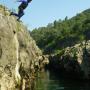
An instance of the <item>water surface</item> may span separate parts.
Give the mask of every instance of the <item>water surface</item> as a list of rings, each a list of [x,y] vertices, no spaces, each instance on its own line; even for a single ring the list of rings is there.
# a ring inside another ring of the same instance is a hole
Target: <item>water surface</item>
[[[33,90],[90,90],[90,83],[84,82],[86,83],[83,82],[81,82],[79,81],[80,82],[76,81],[68,80],[64,78],[59,75],[55,75],[54,73],[56,72],[52,73],[48,71],[46,71],[44,72],[38,73],[38,77],[36,79],[35,85],[35,89]]]

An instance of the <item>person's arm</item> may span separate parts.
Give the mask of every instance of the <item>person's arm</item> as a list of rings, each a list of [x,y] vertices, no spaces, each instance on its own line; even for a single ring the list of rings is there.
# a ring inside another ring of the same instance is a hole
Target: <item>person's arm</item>
[[[27,0],[28,4],[29,3],[33,0]]]
[[[16,2],[27,2],[27,0],[19,0]]]

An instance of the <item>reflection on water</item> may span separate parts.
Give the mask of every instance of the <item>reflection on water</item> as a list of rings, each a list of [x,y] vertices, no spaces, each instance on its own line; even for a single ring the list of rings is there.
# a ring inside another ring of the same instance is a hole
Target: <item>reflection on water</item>
[[[63,78],[58,75],[58,76],[48,71],[44,72],[39,73],[37,79],[36,77],[35,88],[34,90],[90,90],[90,84],[89,86],[90,83],[85,83],[73,81],[67,80]]]

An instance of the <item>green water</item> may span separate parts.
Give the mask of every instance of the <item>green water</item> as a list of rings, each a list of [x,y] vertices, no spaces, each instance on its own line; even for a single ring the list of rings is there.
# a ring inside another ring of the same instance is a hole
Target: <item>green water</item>
[[[90,90],[90,83],[85,82],[84,84],[84,82],[67,80],[62,77],[58,76],[60,75],[55,75],[55,74],[48,72],[50,71],[47,71],[39,73],[35,83],[35,89],[33,90]]]

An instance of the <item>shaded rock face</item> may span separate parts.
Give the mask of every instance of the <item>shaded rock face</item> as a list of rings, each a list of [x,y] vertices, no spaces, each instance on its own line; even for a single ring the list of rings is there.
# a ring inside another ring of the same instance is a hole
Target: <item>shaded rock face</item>
[[[80,66],[79,63],[73,58],[67,55],[67,56],[63,56],[62,58],[61,56],[57,55],[56,56],[50,56],[49,59],[50,60],[49,62],[51,63],[49,63],[48,67],[50,70],[52,70],[58,73],[58,74],[63,75],[64,77],[70,78],[70,79],[79,79],[80,78],[80,80],[82,75],[83,75],[83,73]],[[82,74],[82,75],[81,74]]]
[[[90,79],[90,62],[89,64],[90,60],[89,62],[90,58],[90,42],[88,39],[87,43],[85,42],[80,43],[82,44],[77,44],[74,46],[67,49],[69,50],[66,50],[65,55],[69,54],[71,59],[71,57],[75,58],[73,59],[75,62],[75,59],[78,63],[84,75],[83,78],[88,79]]]
[[[10,12],[5,8],[2,6],[0,6],[0,90],[32,90],[34,78],[34,73],[38,70],[42,69],[47,62],[48,64],[48,59],[44,56],[42,54],[41,50],[36,46],[35,41],[31,38],[29,33],[28,33],[27,29],[21,22],[17,22],[15,17],[13,16],[9,16]]]
[[[87,41],[87,43],[83,42],[80,44],[76,44],[75,46],[71,47],[69,47],[65,48],[62,54],[60,53],[56,55],[53,55],[49,56],[50,63],[49,64],[49,68],[55,70],[59,71],[60,73],[64,73],[65,75],[70,77],[71,79],[71,77],[75,78],[86,79],[90,79],[90,41]]]

